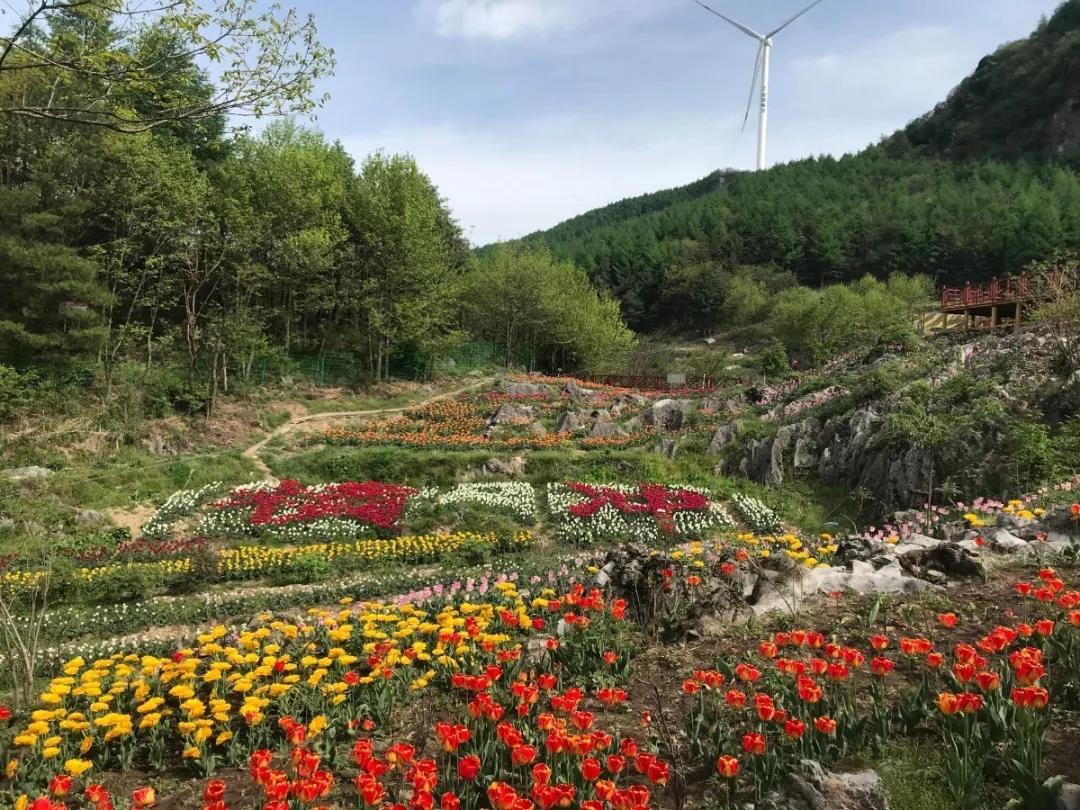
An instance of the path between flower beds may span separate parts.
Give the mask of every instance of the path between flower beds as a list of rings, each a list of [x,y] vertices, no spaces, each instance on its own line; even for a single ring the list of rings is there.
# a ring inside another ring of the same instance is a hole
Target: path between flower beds
[[[400,413],[457,396],[468,391],[494,383],[494,377],[487,377],[463,387],[438,394],[426,399],[403,406],[389,408],[321,413],[296,416],[270,432],[261,440],[243,451],[243,457],[251,460],[253,464],[263,476],[265,480],[275,480],[271,470],[260,457],[260,453],[271,441],[292,431],[303,424],[326,420],[366,416],[377,416],[385,414]]]

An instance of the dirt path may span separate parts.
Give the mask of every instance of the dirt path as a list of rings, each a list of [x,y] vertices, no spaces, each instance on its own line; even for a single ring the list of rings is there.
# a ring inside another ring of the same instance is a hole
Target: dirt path
[[[450,398],[493,382],[494,378],[489,377],[478,380],[469,385],[453,390],[441,393],[420,401],[403,406],[379,409],[318,413],[292,417],[289,421],[274,429],[258,442],[243,451],[243,457],[250,459],[266,480],[273,480],[273,473],[260,457],[261,451],[274,439],[291,432],[301,426],[319,421],[355,417],[369,417],[399,413]]]

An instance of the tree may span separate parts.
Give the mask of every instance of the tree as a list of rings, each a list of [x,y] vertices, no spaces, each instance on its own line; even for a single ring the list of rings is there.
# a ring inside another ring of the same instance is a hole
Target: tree
[[[409,156],[377,153],[364,160],[350,200],[349,220],[356,236],[355,257],[358,275],[348,300],[366,335],[369,367],[378,378],[389,376],[390,362],[395,353],[407,350],[419,364],[428,362],[437,351],[453,341],[457,275],[454,269],[454,253],[446,231],[449,217],[434,185]]]
[[[98,265],[81,255],[71,243],[68,220],[75,212],[66,204],[59,201],[53,206],[46,205],[40,189],[28,188],[21,190],[0,189],[0,313],[0,359],[24,362],[50,354],[95,352],[105,334],[98,313],[111,300],[98,281]]]
[[[478,260],[465,278],[462,302],[466,321],[472,334],[492,341],[502,350],[507,366],[522,362],[530,368],[599,370],[622,365],[633,346],[633,336],[622,320],[616,301],[596,291],[584,273],[571,262],[555,260],[543,247],[499,246]]]
[[[1036,303],[1035,318],[1048,326],[1060,349],[1064,365],[1070,373],[1080,369],[1080,256],[1070,252],[1060,251],[1046,261],[1033,263],[1027,269],[1032,297]]]
[[[343,265],[349,234],[344,217],[354,182],[353,161],[339,144],[329,144],[320,133],[300,128],[289,120],[272,123],[258,138],[242,136],[237,141],[229,159],[223,164],[218,180],[227,200],[231,237],[249,260],[266,272],[248,277],[244,296],[262,296],[267,315],[272,313],[287,353],[297,340],[322,348],[333,331],[337,306],[338,274]]]
[[[0,38],[0,90],[0,113],[102,127],[123,132],[137,132],[238,115],[305,113],[319,103],[312,95],[316,81],[333,69],[333,53],[319,43],[313,19],[301,20],[293,9],[283,14],[276,4],[261,9],[256,0],[165,0],[156,4],[133,0],[25,0],[25,10],[17,14],[10,36]],[[216,79],[212,85],[205,77],[212,72]]]

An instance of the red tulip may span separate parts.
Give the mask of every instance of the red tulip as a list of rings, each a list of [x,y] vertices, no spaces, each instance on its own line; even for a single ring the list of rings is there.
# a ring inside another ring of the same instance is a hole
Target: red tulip
[[[1048,703],[1049,699],[1049,692],[1044,688],[1036,686],[1024,686],[1012,689],[1011,699],[1018,707],[1027,708],[1044,709]]]
[[[459,760],[457,770],[459,777],[467,781],[471,781],[477,778],[480,772],[481,762],[478,756],[474,755],[469,755]]]
[[[938,614],[938,620],[945,628],[954,628],[958,622],[958,618],[955,613],[950,612]]]
[[[816,718],[814,722],[816,730],[820,733],[827,735],[833,735],[837,728],[837,722],[829,716],[821,716]]]
[[[892,660],[884,657],[879,656],[873,658],[871,662],[871,673],[878,677],[883,677],[891,673],[895,665]]]
[[[203,798],[205,802],[213,802],[221,800],[223,797],[227,786],[223,780],[217,779],[209,781],[204,789]]]
[[[735,673],[739,680],[750,683],[756,682],[760,677],[760,671],[748,664],[744,663],[739,663],[735,669]]]
[[[587,757],[582,760],[581,765],[581,772],[584,779],[591,781],[597,780],[601,773],[601,765],[599,761],[591,757]]]
[[[766,747],[766,742],[764,736],[759,733],[746,733],[742,739],[742,747],[745,752],[754,755],[761,755],[765,753]]]
[[[514,765],[518,766],[531,764],[536,757],[537,751],[535,747],[527,745],[518,745],[511,749],[511,760]]]
[[[972,714],[978,711],[982,707],[983,703],[981,696],[973,693],[967,693],[966,692],[957,696],[959,709],[963,714]]]
[[[955,715],[959,709],[959,703],[958,696],[952,693],[942,692],[937,696],[937,704],[941,712],[946,715]]]

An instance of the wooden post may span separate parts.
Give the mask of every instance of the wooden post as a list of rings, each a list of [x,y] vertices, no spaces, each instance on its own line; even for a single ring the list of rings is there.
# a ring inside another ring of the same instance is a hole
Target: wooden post
[[[949,316],[949,312],[942,312],[942,331],[948,331]]]
[[[1021,318],[1022,302],[1018,300],[1016,304],[1016,307],[1014,323],[1014,329],[1018,329],[1021,323]]]
[[[996,330],[998,323],[998,306],[994,303],[991,308],[991,321],[990,326],[991,330]]]

